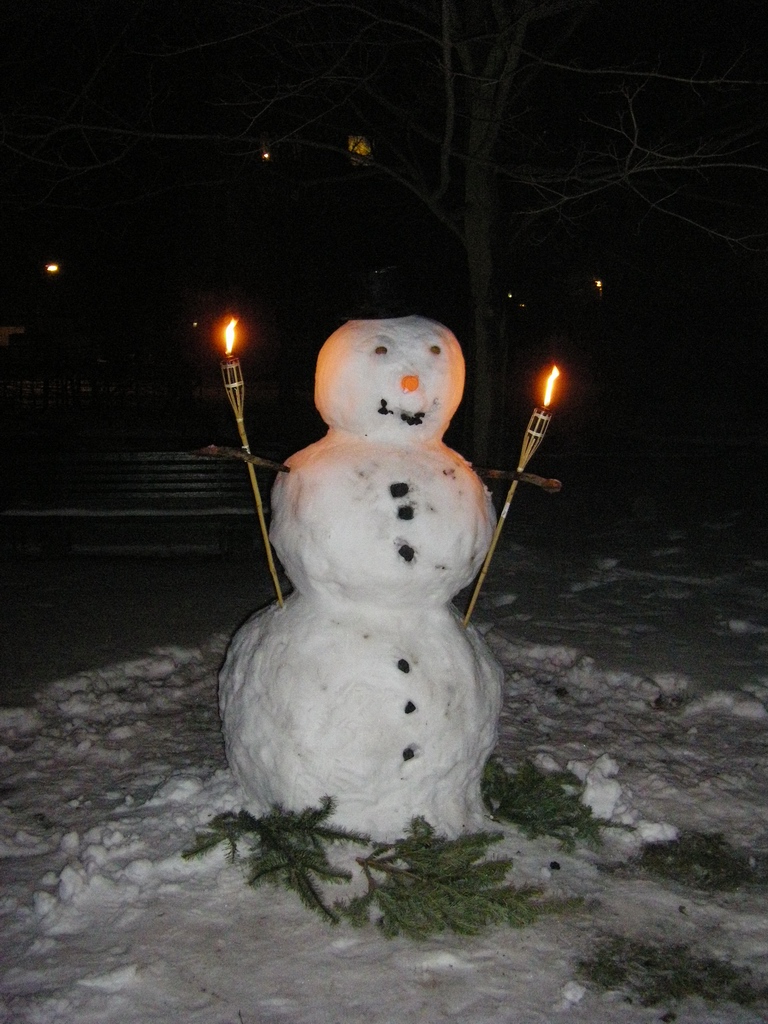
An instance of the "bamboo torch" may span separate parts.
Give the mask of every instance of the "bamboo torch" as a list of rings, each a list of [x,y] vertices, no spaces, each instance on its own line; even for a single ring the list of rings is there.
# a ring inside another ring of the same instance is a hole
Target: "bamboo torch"
[[[523,441],[516,473],[509,490],[495,529],[490,546],[482,567],[463,621],[464,628],[468,624],[487,573],[506,518],[520,479],[529,461],[542,442],[552,417],[549,407],[552,399],[554,383],[560,373],[558,366],[553,366],[546,385],[543,405],[534,409],[528,424]]]
[[[225,330],[225,346],[226,358],[220,363],[225,390],[234,413],[243,450],[250,455],[250,448],[243,420],[244,392],[244,382],[240,360],[232,354],[234,346],[237,319],[231,318]],[[279,606],[283,607],[283,598],[269,540],[259,487],[253,463],[248,461],[246,464],[255,501],[256,509],[267,558],[268,565]]]

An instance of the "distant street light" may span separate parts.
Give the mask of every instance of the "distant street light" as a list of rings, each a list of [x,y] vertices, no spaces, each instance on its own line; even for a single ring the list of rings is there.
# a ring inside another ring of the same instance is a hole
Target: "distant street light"
[[[59,271],[60,268],[58,264],[54,262],[50,262],[45,265],[46,272],[50,275],[56,275]]]

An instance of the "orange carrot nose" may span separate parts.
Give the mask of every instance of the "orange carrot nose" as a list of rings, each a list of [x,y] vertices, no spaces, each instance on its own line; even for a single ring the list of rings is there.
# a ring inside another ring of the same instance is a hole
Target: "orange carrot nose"
[[[412,392],[418,389],[419,385],[419,380],[418,376],[412,375],[407,375],[402,378],[401,382],[401,386],[404,392]]]

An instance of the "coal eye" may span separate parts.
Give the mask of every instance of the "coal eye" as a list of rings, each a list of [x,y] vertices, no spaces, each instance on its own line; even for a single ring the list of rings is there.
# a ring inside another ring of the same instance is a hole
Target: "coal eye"
[[[380,345],[376,347],[375,352],[377,354],[386,354],[388,350],[387,351],[387,347],[383,345]]]
[[[434,345],[430,347],[430,352],[437,355],[441,353],[441,349],[439,345]]]

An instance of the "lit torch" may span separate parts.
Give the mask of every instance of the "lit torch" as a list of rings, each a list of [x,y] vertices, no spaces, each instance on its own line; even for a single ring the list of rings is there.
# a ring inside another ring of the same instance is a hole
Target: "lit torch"
[[[561,375],[557,366],[553,366],[545,387],[544,401],[541,407],[535,407],[528,424],[521,449],[518,466],[507,495],[505,503],[499,517],[494,534],[463,621],[463,627],[467,626],[486,576],[510,506],[520,480],[529,461],[541,443],[548,428],[553,414],[548,410],[552,400],[555,380]]]
[[[243,421],[244,391],[244,381],[239,358],[233,355],[237,319],[231,318],[225,330],[225,348],[226,358],[221,363],[221,370],[226,393],[234,413],[243,450],[250,455],[250,448]],[[249,475],[269,568],[279,605],[283,607],[283,598],[275,566],[268,534],[259,487],[253,463],[246,462]]]

